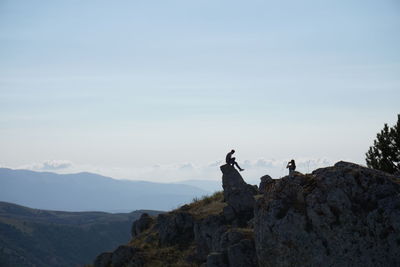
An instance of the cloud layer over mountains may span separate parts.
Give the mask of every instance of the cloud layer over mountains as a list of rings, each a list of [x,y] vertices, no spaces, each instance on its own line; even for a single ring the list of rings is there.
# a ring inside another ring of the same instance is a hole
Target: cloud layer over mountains
[[[217,160],[207,163],[194,163],[188,162],[172,164],[156,164],[151,166],[135,167],[112,167],[108,168],[74,163],[68,160],[47,160],[43,162],[19,166],[18,169],[27,169],[37,171],[52,171],[60,173],[93,172],[119,179],[140,180],[159,182],[175,182],[189,180],[210,180],[219,181],[221,178],[219,168],[225,162],[221,160]],[[245,169],[243,176],[248,182],[257,184],[261,176],[268,174],[276,179],[287,174],[286,164],[291,159],[268,159],[260,158],[253,160],[247,160],[239,161],[240,166]],[[315,169],[331,165],[335,161],[324,158],[314,159],[308,158],[296,159],[297,170],[304,173],[308,173]]]

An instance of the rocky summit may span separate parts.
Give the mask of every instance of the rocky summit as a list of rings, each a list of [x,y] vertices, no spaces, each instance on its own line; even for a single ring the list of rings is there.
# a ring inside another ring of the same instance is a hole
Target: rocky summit
[[[278,180],[274,180],[266,186],[264,196],[258,200],[255,209],[255,224],[254,228],[256,249],[258,260],[261,266],[400,266],[400,192],[399,179],[385,173],[361,167],[352,163],[339,162],[335,166],[314,171],[311,175],[296,174],[294,179],[285,178]]]
[[[144,215],[132,225],[132,239],[130,243],[119,247],[114,251],[102,253],[94,261],[95,267],[120,266],[191,266],[214,267],[315,266],[400,266],[400,178],[386,173],[362,167],[353,163],[340,162],[331,167],[319,169],[310,174],[304,175],[296,172],[293,178],[273,179],[267,175],[263,176],[259,187],[246,184],[241,175],[232,166],[226,165],[221,166],[223,191],[195,201],[170,212],[153,217]]]

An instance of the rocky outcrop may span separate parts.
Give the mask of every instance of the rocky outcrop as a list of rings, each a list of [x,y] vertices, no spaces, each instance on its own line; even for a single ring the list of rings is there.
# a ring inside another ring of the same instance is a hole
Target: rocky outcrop
[[[136,237],[138,235],[144,231],[150,228],[151,225],[153,224],[154,220],[148,213],[143,213],[139,219],[135,221],[132,225],[131,234],[132,238]]]
[[[171,245],[175,245],[186,246],[192,241],[194,237],[194,233],[193,229],[194,221],[192,215],[186,212],[176,212],[168,214],[162,214],[158,215],[156,228],[157,227],[159,235],[159,242],[161,246]]]
[[[227,164],[220,167],[223,174],[222,179],[222,183],[224,191],[224,198],[228,205],[224,210],[224,213],[226,220],[238,226],[245,226],[248,220],[254,217],[254,207],[255,201],[254,196],[258,191],[252,186],[244,182],[244,181],[240,174],[233,166]]]
[[[140,254],[140,250],[134,247],[130,246],[122,245],[117,248],[114,252],[106,252],[101,254],[95,259],[94,263],[94,267],[100,267],[119,266],[123,266],[140,267],[144,266],[144,261]]]
[[[255,201],[254,196],[257,192],[257,188],[246,183],[236,169],[229,165],[224,165],[220,167],[223,174],[222,180],[224,197],[227,206],[224,207],[222,215],[210,216],[196,223],[195,228],[195,238],[198,254],[201,258],[207,255],[207,266],[249,266],[247,267],[257,266],[253,237],[244,234],[235,227],[249,227],[249,221],[253,218]]]
[[[272,185],[274,181],[269,175],[265,175],[260,178],[259,191],[259,193],[265,193],[267,192],[267,188],[268,188],[271,183]]]
[[[113,253],[111,252],[104,252],[97,256],[93,263],[94,267],[107,267],[111,264],[111,260]]]
[[[224,233],[228,230],[224,217],[220,215],[214,215],[200,220],[196,222],[194,229],[197,256],[200,260],[205,259],[210,252],[215,251],[221,251],[221,238]]]
[[[272,179],[269,175],[263,176],[258,190],[253,186],[246,184],[241,176],[232,166],[227,165],[221,166],[224,192],[183,206],[178,209],[154,218],[144,215],[132,225],[132,240],[129,245],[121,246],[111,253],[103,253],[96,258],[94,267],[152,266],[250,267],[293,266],[400,266],[400,178],[351,163],[339,162],[335,166],[316,170],[312,174],[302,175],[296,171],[293,178]]]
[[[255,212],[255,241],[258,260],[261,266],[400,266],[400,187],[394,176],[381,172],[361,167],[351,163],[339,162],[333,167],[316,170],[310,175],[304,175],[296,174],[293,180],[287,177],[280,180],[276,180],[266,188],[267,193],[257,201]]]
[[[142,260],[141,259],[139,252],[140,252],[137,248],[130,246],[122,245],[124,246],[119,246],[113,253],[111,259],[111,266],[125,266],[129,264],[129,266],[136,267],[143,266],[144,264]]]
[[[232,267],[254,267],[258,266],[255,250],[254,240],[246,239],[242,239],[237,243],[233,245],[229,246],[227,251],[228,257],[229,266]]]

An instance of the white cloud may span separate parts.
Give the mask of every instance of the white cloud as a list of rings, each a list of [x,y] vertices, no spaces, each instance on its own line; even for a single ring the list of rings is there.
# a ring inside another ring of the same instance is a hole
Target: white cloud
[[[183,163],[185,164],[180,164],[180,167],[179,165],[178,170],[193,170],[195,168],[193,164],[191,163]]]
[[[107,171],[107,175],[119,178],[125,178],[139,180],[146,180],[162,182],[175,182],[185,180],[217,180],[221,179],[221,170],[218,168],[226,162],[220,160],[206,163],[159,164],[147,167],[126,169],[119,169],[119,173],[111,173]],[[258,183],[261,176],[267,174],[275,178],[279,178],[287,175],[288,171],[286,167],[288,160],[265,159],[261,158],[260,159],[239,161],[239,165],[246,170],[241,173],[243,177],[247,182],[254,183]],[[296,159],[297,169],[299,172],[308,173],[318,168],[325,167],[333,165],[335,161],[323,158],[319,159],[299,158],[301,159]]]
[[[46,160],[40,163],[34,163],[27,165],[25,165],[18,168],[20,169],[38,170],[47,171],[55,171],[68,169],[72,167],[73,165],[74,164],[70,161],[66,160]]]
[[[42,170],[55,170],[64,169],[68,168],[72,166],[72,162],[65,160],[50,160],[43,162]]]

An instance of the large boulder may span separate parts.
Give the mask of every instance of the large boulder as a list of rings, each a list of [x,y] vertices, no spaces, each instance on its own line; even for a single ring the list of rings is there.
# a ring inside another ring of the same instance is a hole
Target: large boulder
[[[172,212],[174,213],[162,214],[158,215],[156,228],[157,227],[159,234],[159,242],[161,246],[170,245],[174,245],[185,246],[189,244],[193,240],[194,236],[194,229],[193,231],[194,221],[192,215],[186,212]]]
[[[134,247],[130,246],[122,245],[117,248],[112,254],[111,261],[111,266],[114,267],[122,267],[128,265],[128,263],[132,266],[141,266],[140,261],[138,261],[137,256],[136,254],[140,251]],[[139,262],[139,264],[134,264],[136,265],[130,264],[134,262],[137,263]],[[134,255],[135,256],[137,257],[135,259]]]
[[[232,267],[257,267],[258,265],[255,249],[254,240],[244,239],[232,246],[228,247],[228,253],[227,251],[229,266]]]
[[[262,193],[267,193],[269,185],[273,183],[274,180],[268,175],[265,175],[260,178],[259,191],[259,193],[264,194]]]
[[[238,243],[242,240],[246,238],[244,234],[242,232],[235,228],[234,228],[227,231],[221,236],[220,245],[220,249],[223,251],[227,251],[229,247],[234,245]]]
[[[311,175],[302,175],[297,173],[293,179],[286,177],[279,180],[274,180],[272,185],[268,186],[269,192],[257,201],[255,212],[255,226],[254,230],[257,255],[260,266],[400,266],[400,188],[399,181],[394,176],[349,163],[339,162],[335,166],[314,171]]]
[[[229,207],[224,209],[225,216],[228,221],[233,220],[240,226],[244,225],[253,217],[254,213],[254,207],[255,201],[254,196],[258,191],[252,186],[244,182],[243,178],[237,170],[232,166],[227,164],[220,167],[223,174],[222,179],[223,186],[224,192],[224,197]]]
[[[154,220],[149,214],[145,213],[143,213],[140,218],[133,223],[132,226],[131,232],[132,238],[136,237],[138,235],[149,228],[152,224]]]
[[[223,216],[219,215],[212,215],[196,222],[194,226],[194,238],[196,245],[196,252],[198,260],[204,260],[210,252],[214,251],[220,251],[221,249],[220,242],[221,244],[221,238],[227,230],[227,226],[225,224],[225,220]]]
[[[140,267],[144,266],[144,262],[142,254],[141,255],[140,250],[132,246],[123,245],[118,247],[115,251],[111,252],[106,252],[101,254],[97,256],[93,264],[94,267],[122,267],[126,266],[135,267]]]
[[[232,267],[241,267],[239,266],[253,267],[258,266],[257,261],[253,236],[251,229],[232,228],[227,231],[221,236],[220,241],[220,245],[219,247],[220,251],[227,254],[229,266]]]

